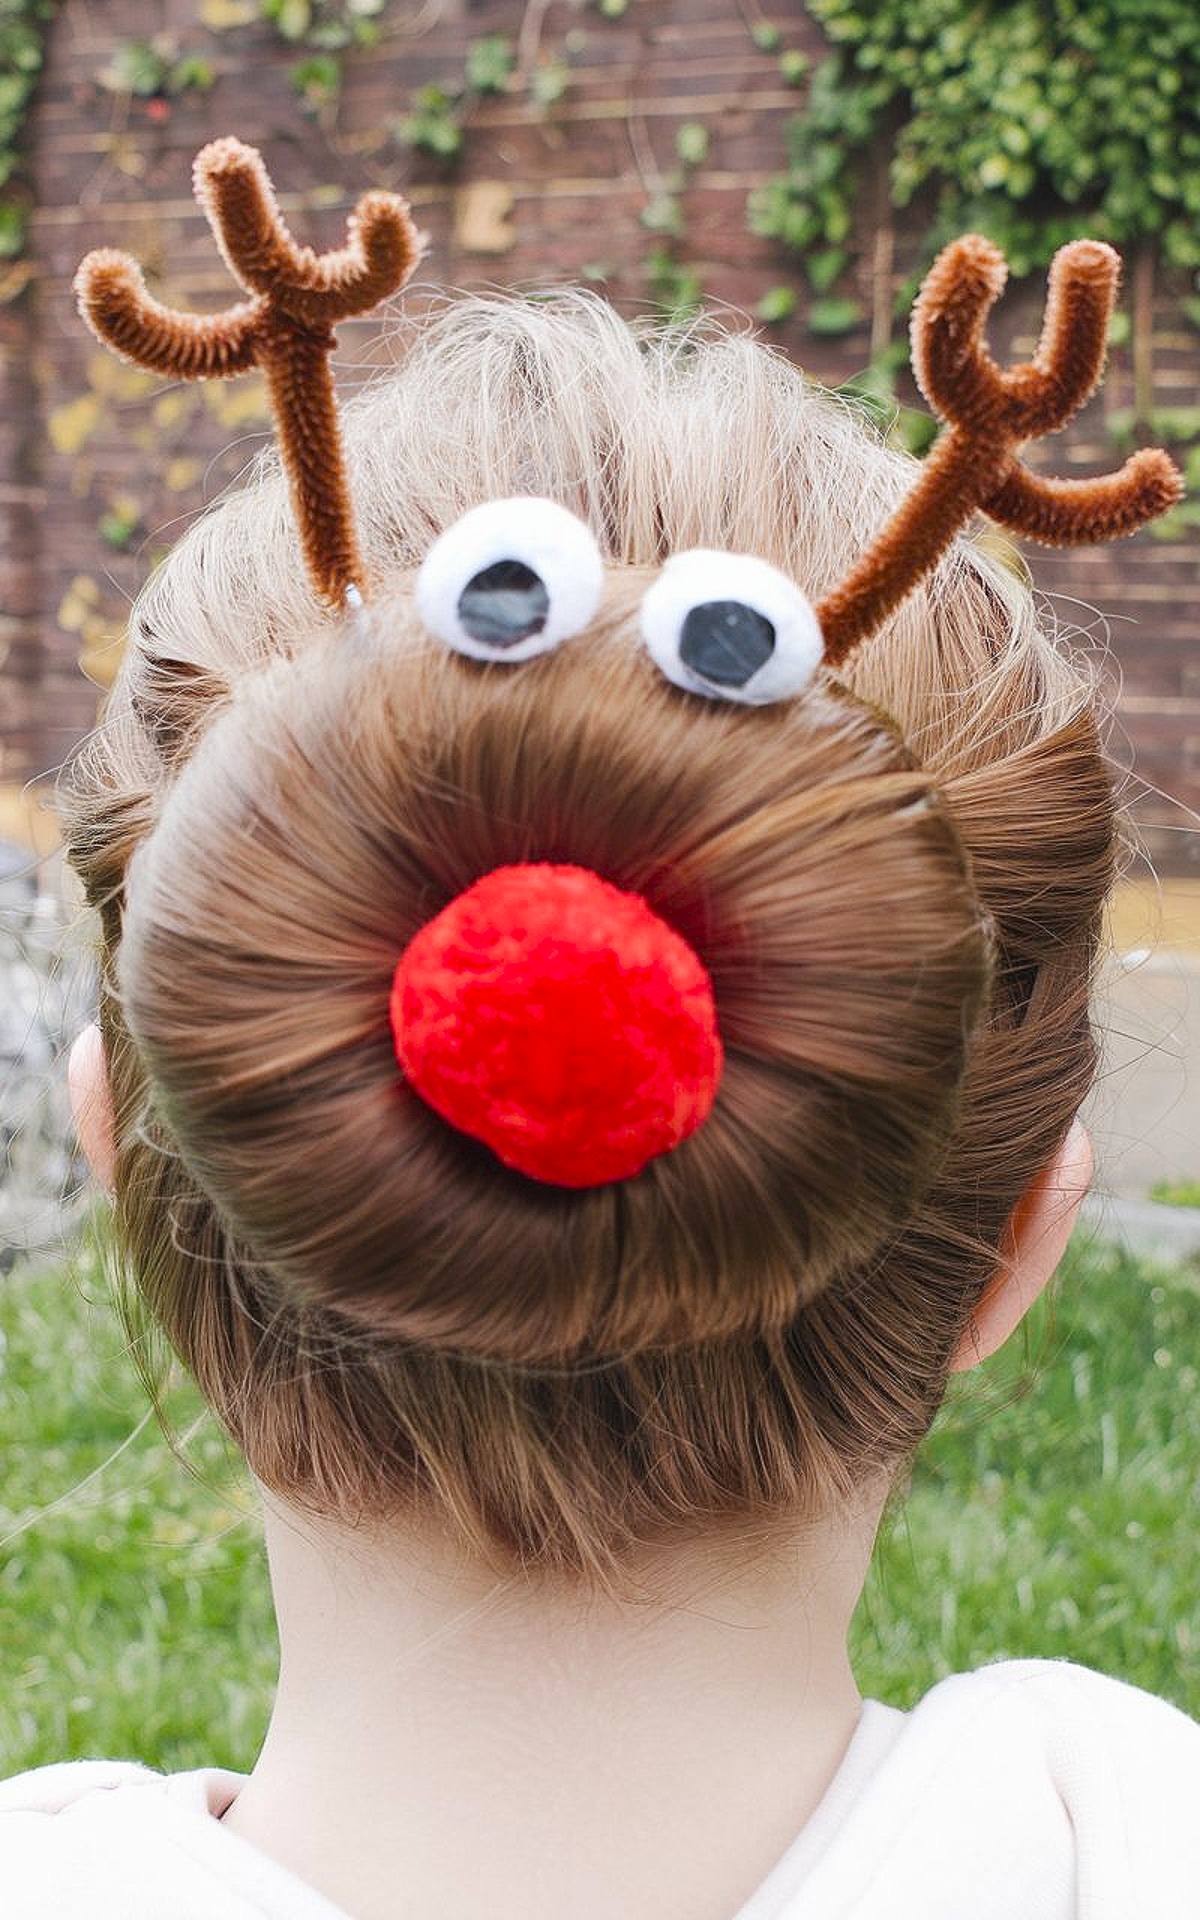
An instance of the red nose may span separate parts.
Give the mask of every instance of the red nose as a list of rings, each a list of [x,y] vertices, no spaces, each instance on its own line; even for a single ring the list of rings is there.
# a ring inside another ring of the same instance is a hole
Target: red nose
[[[539,863],[504,866],[481,877],[424,926],[409,943],[395,969],[389,1010],[397,1057],[413,1089],[454,1127],[486,1143],[506,1164],[537,1180],[570,1187],[586,1187],[626,1178],[685,1139],[707,1117],[715,1097],[723,1056],[709,974],[691,947],[637,895],[619,889],[583,867]]]

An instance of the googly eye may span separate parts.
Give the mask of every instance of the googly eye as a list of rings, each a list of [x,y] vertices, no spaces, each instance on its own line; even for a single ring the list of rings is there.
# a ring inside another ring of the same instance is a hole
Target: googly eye
[[[793,696],[811,680],[823,656],[823,640],[814,610],[802,592],[787,576],[760,558],[697,548],[670,557],[641,602],[641,631],[652,658],[670,680],[689,692],[750,704],[766,704]]]
[[[547,651],[587,627],[597,609],[603,586],[603,565],[597,544],[583,521],[551,500],[520,497],[484,503],[466,513],[437,539],[419,570],[415,590],[417,610],[428,629],[455,650],[480,660],[520,662]]]

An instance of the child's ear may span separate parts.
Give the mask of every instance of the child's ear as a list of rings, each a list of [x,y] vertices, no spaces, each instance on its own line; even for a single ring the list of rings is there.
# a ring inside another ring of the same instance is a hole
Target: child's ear
[[[1052,1161],[1031,1184],[1014,1211],[1003,1243],[998,1271],[981,1298],[951,1363],[951,1371],[964,1371],[986,1359],[1006,1341],[1052,1277],[1064,1253],[1092,1177],[1094,1162],[1090,1137],[1080,1120],[1075,1121]]]
[[[111,1195],[113,1188],[115,1153],[115,1130],[110,1088],[100,1028],[94,1023],[81,1030],[72,1047],[68,1065],[68,1083],[74,1123],[80,1144],[98,1183]]]

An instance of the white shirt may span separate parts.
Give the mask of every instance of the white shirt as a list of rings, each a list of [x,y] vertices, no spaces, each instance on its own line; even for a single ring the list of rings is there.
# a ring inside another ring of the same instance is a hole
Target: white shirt
[[[1200,1920],[1200,1726],[1153,1696],[1065,1661],[1000,1662],[941,1682],[909,1713],[868,1700],[841,1766],[811,1819],[733,1920]],[[0,1911],[6,1920],[348,1920],[348,1916],[220,1822],[244,1776],[212,1768],[165,1776],[131,1763],[86,1761],[43,1767],[0,1783]]]

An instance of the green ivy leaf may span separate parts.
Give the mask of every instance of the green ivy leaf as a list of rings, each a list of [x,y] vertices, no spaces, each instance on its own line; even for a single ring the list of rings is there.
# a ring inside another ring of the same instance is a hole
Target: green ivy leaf
[[[640,213],[640,223],[650,232],[677,238],[683,235],[683,219],[682,210],[678,197],[665,191],[652,196]]]
[[[1118,308],[1113,311],[1108,324],[1107,339],[1109,347],[1123,347],[1129,343],[1132,332],[1131,316],[1127,310]]]
[[[1190,441],[1200,437],[1200,406],[1157,407],[1152,415],[1151,426],[1156,436],[1176,443]]]
[[[762,296],[755,309],[756,318],[768,325],[778,324],[790,318],[796,312],[797,298],[795,290],[790,286],[781,284],[771,288]]]
[[[707,159],[710,147],[709,131],[703,123],[693,121],[684,123],[677,129],[675,145],[678,158],[686,166],[699,166]]]
[[[939,424],[936,418],[920,409],[903,406],[899,411],[891,436],[908,452],[919,458],[924,457],[936,439],[939,431]]]
[[[98,523],[99,536],[109,545],[118,550],[128,549],[140,523],[140,510],[132,503],[118,503],[103,514]]]
[[[289,78],[294,89],[313,104],[320,105],[332,100],[338,93],[342,77],[341,64],[333,54],[317,53],[294,64],[289,71]]]
[[[109,65],[99,74],[100,83],[110,91],[146,98],[151,97],[165,90],[171,65],[163,52],[150,41],[142,39],[122,42],[115,47]]]
[[[317,51],[339,52],[354,44],[356,37],[355,28],[348,20],[336,20],[316,21],[305,37],[306,44]]]
[[[1147,530],[1151,538],[1160,541],[1170,541],[1184,538],[1200,525],[1200,501],[1184,501],[1150,523]]]
[[[393,125],[392,134],[402,144],[428,152],[438,158],[453,159],[459,155],[463,146],[463,131],[458,116],[458,104],[445,89],[435,84],[428,84],[417,90],[412,99],[412,110]]]
[[[414,96],[414,105],[419,114],[438,115],[448,113],[455,104],[453,96],[444,88],[434,83],[430,83],[419,88]]]
[[[660,248],[650,255],[645,263],[646,272],[656,304],[671,322],[684,322],[693,317],[703,307],[703,291],[700,276],[696,268],[677,261],[668,249]]]
[[[463,130],[456,122],[437,120],[423,126],[416,144],[424,146],[430,153],[443,158],[451,158],[459,154],[463,145]]]
[[[827,297],[813,301],[808,308],[806,319],[809,330],[815,334],[823,336],[840,336],[853,331],[862,321],[865,316],[860,302],[850,298]]]
[[[18,73],[6,74],[0,73],[0,116],[8,117],[17,114],[27,101],[31,90],[30,83],[25,75]]]
[[[24,245],[27,229],[27,213],[22,207],[9,203],[0,203],[0,258],[13,258],[20,254]]]
[[[263,15],[274,24],[281,37],[293,43],[301,42],[310,30],[313,19],[313,10],[311,0],[263,0]]]
[[[807,55],[798,49],[789,49],[782,53],[778,63],[781,76],[788,86],[800,86],[811,70],[811,63]]]
[[[537,68],[532,77],[530,90],[535,103],[544,110],[558,104],[567,92],[570,82],[570,69],[565,63],[552,61]]]
[[[848,256],[843,248],[825,248],[807,256],[804,264],[809,281],[815,292],[823,294],[827,292],[846,267]]]
[[[202,57],[194,55],[185,55],[174,63],[169,73],[168,90],[174,95],[188,90],[207,91],[214,85],[216,76],[211,63]]]
[[[472,42],[467,50],[465,70],[468,87],[482,94],[497,94],[503,92],[513,71],[515,59],[512,41],[503,34],[492,34]]]

